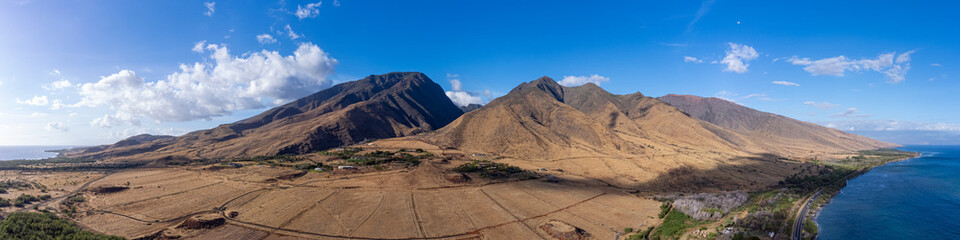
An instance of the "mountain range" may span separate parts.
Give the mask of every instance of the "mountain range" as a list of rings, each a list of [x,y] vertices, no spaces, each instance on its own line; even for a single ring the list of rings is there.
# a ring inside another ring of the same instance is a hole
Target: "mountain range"
[[[642,182],[649,175],[657,176],[680,167],[712,168],[738,158],[765,156],[796,158],[829,157],[832,153],[897,146],[892,144],[745,107],[722,99],[682,95],[669,95],[656,98],[637,93],[622,95],[612,94],[592,83],[566,88],[547,76],[521,84],[507,94],[481,106],[456,107],[445,95],[442,88],[422,73],[399,72],[370,76],[356,81],[346,82],[240,121],[175,137],[136,137],[108,146],[102,146],[66,153],[70,157],[133,160],[147,160],[170,156],[193,158],[231,159],[265,155],[302,154],[379,139],[405,137],[448,148],[471,152],[490,154],[520,161],[554,163],[558,166],[574,164],[631,164],[639,172],[591,171],[582,175],[614,179],[619,175],[635,175],[621,183]]]

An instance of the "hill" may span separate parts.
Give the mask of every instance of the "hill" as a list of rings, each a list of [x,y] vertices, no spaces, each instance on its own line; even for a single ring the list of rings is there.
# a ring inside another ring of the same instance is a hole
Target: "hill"
[[[899,145],[884,142],[830,128],[748,108],[729,101],[717,98],[705,98],[696,96],[671,94],[658,98],[680,109],[691,116],[717,125],[747,137],[760,146],[762,151],[787,156],[805,157],[824,152],[839,152],[894,147]]]
[[[175,155],[190,158],[232,158],[256,156],[305,153],[377,139],[412,135],[433,130],[444,126],[461,115],[462,111],[446,97],[441,87],[422,73],[398,72],[381,75],[372,75],[363,79],[340,84],[232,124],[224,124],[212,129],[192,132],[176,138],[161,139],[140,144],[115,144],[101,151],[74,153],[71,157],[102,158],[137,157],[146,159]]]

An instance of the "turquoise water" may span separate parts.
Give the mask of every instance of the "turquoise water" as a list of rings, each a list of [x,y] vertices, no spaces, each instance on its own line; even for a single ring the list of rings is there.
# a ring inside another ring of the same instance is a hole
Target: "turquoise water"
[[[875,168],[869,172],[849,181],[847,186],[825,206],[816,221],[820,228],[819,240],[850,239],[960,239],[960,146],[907,146],[899,149],[923,153],[922,157],[889,164]]]

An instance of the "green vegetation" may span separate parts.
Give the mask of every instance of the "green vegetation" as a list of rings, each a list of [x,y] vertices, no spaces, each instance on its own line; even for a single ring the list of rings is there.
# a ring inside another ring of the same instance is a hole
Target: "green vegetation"
[[[816,235],[818,232],[818,228],[814,222],[812,220],[808,219],[805,222],[803,227],[804,231],[813,235]]]
[[[509,165],[504,163],[498,163],[487,160],[474,160],[474,161],[458,166],[453,170],[462,173],[479,173],[481,177],[492,179],[499,179],[517,176],[524,178],[533,178],[535,175],[518,167]]]
[[[120,169],[141,166],[147,163],[98,163],[96,159],[86,159],[64,158],[56,157],[58,158],[53,158],[34,160],[12,160],[0,161],[0,170],[36,170],[40,169],[44,170],[67,171],[84,171],[91,170],[114,169]]]
[[[633,232],[633,230],[635,229],[631,228],[628,227],[624,229],[624,233],[629,233]]]
[[[34,196],[25,194],[22,194],[16,198],[14,202],[14,206],[19,207],[23,207],[28,204],[30,204],[34,202],[40,201],[40,199]]]
[[[629,235],[626,239],[629,240],[642,240],[647,239],[650,233],[654,228],[655,227],[648,227],[647,229],[643,231],[636,234]]]
[[[397,163],[413,165],[419,165],[421,162],[421,158],[425,158],[424,155],[419,156],[415,156],[408,153],[383,151],[379,151],[370,152],[363,155],[350,157],[347,161],[353,163],[360,165],[377,165],[389,163]]]
[[[79,193],[66,198],[61,203],[61,212],[65,214],[69,217],[71,217],[78,212],[76,206],[76,205],[80,203],[85,202],[83,195]]]
[[[0,188],[2,188],[6,193],[6,189],[16,189],[21,190],[37,188],[43,188],[42,184],[36,183],[32,183],[23,181],[15,180],[8,180],[0,182]]]
[[[677,237],[686,229],[699,225],[701,222],[694,219],[689,216],[677,211],[669,211],[663,221],[663,223],[652,232],[650,238],[653,239],[668,239]]]
[[[0,208],[3,208],[12,206],[12,204],[8,199],[0,198]]]
[[[658,218],[664,218],[669,212],[671,208],[671,206],[669,202],[663,202],[660,206],[661,211],[658,215]]]
[[[88,231],[84,231],[74,224],[58,218],[52,213],[47,212],[41,213],[28,213],[24,212],[10,214],[7,218],[0,222],[0,239],[35,239],[40,240],[51,239],[83,239],[87,240],[114,239],[124,239],[120,237],[96,234]]]

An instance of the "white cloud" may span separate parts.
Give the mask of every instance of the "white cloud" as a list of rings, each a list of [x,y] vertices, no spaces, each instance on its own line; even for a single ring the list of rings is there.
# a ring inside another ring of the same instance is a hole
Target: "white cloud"
[[[729,72],[744,73],[748,71],[749,64],[747,62],[751,61],[759,57],[759,54],[752,47],[745,45],[733,43],[729,43],[730,49],[726,51],[726,55],[720,62],[721,64],[725,64],[728,66],[723,70]]]
[[[857,108],[847,108],[845,111],[832,114],[831,117],[840,118],[861,118],[868,117],[871,115],[865,114],[860,114]]]
[[[333,4],[335,7],[339,7],[340,5],[340,0],[333,0]]]
[[[844,120],[840,121],[833,121],[824,123],[825,126],[846,131],[888,131],[911,130],[936,131],[960,131],[960,124],[950,123],[943,123],[911,122],[892,120]]]
[[[598,85],[602,83],[611,80],[607,77],[601,76],[597,74],[593,74],[589,76],[565,76],[562,80],[557,83],[561,85],[568,87],[579,86],[588,83],[593,83]]]
[[[321,6],[322,2],[318,1],[319,2],[307,4],[306,7],[304,7],[300,5],[297,6],[297,10],[294,14],[301,20],[307,18],[311,18],[316,17],[319,13],[319,12],[318,8]],[[339,5],[336,1],[334,5]]]
[[[703,63],[703,60],[695,57],[689,56],[683,56],[684,62],[690,62],[699,63]]]
[[[72,85],[69,80],[63,79],[62,80],[56,81],[50,84],[44,85],[40,87],[44,88],[44,89],[53,91],[54,90],[60,90],[66,88],[73,86]]]
[[[830,109],[837,107],[841,106],[840,105],[827,102],[820,102],[808,101],[803,103],[805,105],[816,107],[816,108],[825,110]]]
[[[471,104],[482,104],[483,102],[481,97],[472,95],[468,92],[464,91],[445,91],[446,94],[455,105],[460,106],[465,106]]]
[[[772,83],[774,84],[786,86],[800,86],[800,85],[794,82],[784,81],[773,81]]]
[[[265,50],[235,56],[230,54],[226,46],[211,44],[200,48],[209,50],[214,63],[195,63],[191,65],[182,64],[179,72],[168,75],[166,79],[153,82],[146,81],[132,70],[126,70],[101,78],[98,82],[84,84],[80,87],[81,101],[73,105],[94,107],[106,105],[117,111],[114,118],[130,121],[145,117],[160,121],[187,121],[227,115],[236,110],[256,109],[266,107],[264,101],[275,104],[304,96],[329,86],[331,82],[327,77],[332,74],[337,61],[317,46],[310,43],[302,43],[292,55],[282,56],[278,52]]]
[[[448,73],[446,78],[450,78],[451,91],[446,91],[445,93],[448,97],[455,105],[460,106],[465,106],[471,104],[483,104],[483,98],[477,94],[472,92],[464,91],[462,87],[462,82],[458,79],[454,79],[460,76],[457,74],[452,74]],[[488,89],[485,93],[489,93]]]
[[[897,83],[905,80],[905,76],[910,67],[910,55],[915,51],[909,51],[897,56],[893,53],[880,54],[876,59],[865,59],[855,60],[842,56],[813,60],[809,58],[801,58],[794,56],[786,60],[794,65],[799,65],[804,66],[804,70],[810,73],[814,76],[822,75],[837,76],[844,76],[845,71],[855,71],[872,70],[884,74],[890,83]]]
[[[451,87],[453,91],[462,91],[462,83],[457,79],[452,79],[454,80],[450,80]]]
[[[767,94],[759,93],[750,94],[743,96],[741,96],[737,93],[725,90],[715,93],[713,97],[718,98],[732,102],[737,102],[740,100],[757,99],[763,101],[783,101],[787,99],[778,99],[770,98]]]
[[[34,96],[33,98],[25,100],[17,99],[16,100],[17,103],[20,104],[36,106],[45,106],[49,104],[49,100],[48,100],[47,96]]]
[[[903,63],[908,62],[911,60],[910,55],[916,51],[914,50],[910,50],[912,51],[908,51],[897,56],[896,60],[895,62],[899,64],[899,63]]]
[[[34,111],[31,115],[31,117],[37,118],[44,117],[48,116],[50,114],[35,112]]]
[[[212,16],[214,14],[215,10],[215,2],[208,2],[204,3],[204,5],[206,7],[207,11],[204,12],[204,15],[208,16]]]
[[[103,117],[97,118],[91,121],[90,125],[93,126],[104,128],[112,128],[112,127],[120,125],[122,121],[119,119],[113,116],[109,115],[104,115]]]
[[[303,36],[294,32],[290,26],[289,24],[285,26],[286,35],[292,40],[295,40]]]
[[[256,36],[257,41],[261,44],[269,44],[276,43],[277,41],[274,37],[269,34],[261,34]]]
[[[52,101],[50,109],[53,110],[58,110],[64,107],[68,107],[69,106],[65,104],[64,105],[62,101],[58,99],[57,99],[52,100]]]
[[[204,48],[206,45],[206,41],[200,41],[196,43],[192,49],[192,51],[199,53],[203,53],[204,52]]]
[[[45,126],[45,130],[50,131],[58,131],[65,132],[69,130],[62,122],[50,122]]]
[[[1,82],[0,80],[0,86],[4,85],[3,84],[2,80]]]
[[[48,74],[52,76],[58,77],[62,75],[60,71],[57,69],[55,69],[48,73]]]
[[[940,67],[942,67],[942,65],[938,63],[932,63],[931,66]]]

